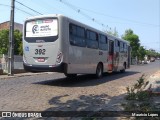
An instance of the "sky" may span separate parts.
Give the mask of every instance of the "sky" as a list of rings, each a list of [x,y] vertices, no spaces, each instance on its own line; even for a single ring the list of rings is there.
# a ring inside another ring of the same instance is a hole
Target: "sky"
[[[158,52],[160,52],[160,0],[16,0],[15,5],[16,8],[15,13],[15,22],[22,23],[23,25],[24,20],[28,17],[39,15],[39,14],[23,6],[24,5],[28,6],[29,7],[42,14],[62,14],[92,27],[98,29],[102,31],[107,30],[112,30],[116,29],[118,32],[120,38],[123,35],[127,29],[132,29],[135,34],[139,36],[140,41],[141,45],[145,47],[147,49],[153,49],[157,51]],[[0,23],[11,20],[10,19],[10,10],[11,0],[0,0]],[[18,2],[22,3],[23,5],[19,4]]]

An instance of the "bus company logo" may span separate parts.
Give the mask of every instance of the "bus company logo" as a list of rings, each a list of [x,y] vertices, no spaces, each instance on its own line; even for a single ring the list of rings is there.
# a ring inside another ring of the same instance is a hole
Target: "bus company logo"
[[[32,29],[33,34],[34,34],[38,33],[39,29],[39,26],[38,25],[34,25]]]

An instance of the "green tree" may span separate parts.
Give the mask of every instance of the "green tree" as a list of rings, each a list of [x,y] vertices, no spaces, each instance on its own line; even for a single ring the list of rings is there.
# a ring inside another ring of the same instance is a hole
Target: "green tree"
[[[144,47],[142,46],[140,46],[138,50],[138,56],[139,60],[144,60],[145,54],[146,56],[146,51]]]
[[[17,55],[22,55],[23,52],[21,51],[23,50],[22,47],[22,34],[19,30],[15,30],[14,33],[14,38],[15,42],[14,49],[15,47],[14,52],[14,54]]]
[[[8,54],[8,49],[9,45],[8,47],[9,41],[9,30],[1,30],[0,33],[0,44],[1,42],[0,47],[0,54]],[[22,44],[22,34],[19,30],[15,30],[14,33],[14,42],[15,40],[14,47],[14,54],[17,55],[22,54],[22,46],[21,48]]]
[[[139,41],[140,43],[139,36],[135,34],[134,34],[133,30],[129,29],[125,31],[124,35],[122,35],[122,38],[125,40],[129,41],[132,48],[132,53],[131,51],[132,57],[134,57],[139,56],[139,52],[138,54],[139,50],[138,52],[140,45]]]
[[[110,29],[109,31],[105,30],[106,33],[113,36],[118,37],[119,37],[118,32],[115,27],[114,30]]]
[[[160,53],[159,53],[152,49],[148,50],[146,50],[146,56],[147,54],[149,58],[152,57],[156,57],[154,58],[160,57]]]
[[[9,30],[1,30],[0,33],[0,54],[7,54],[8,50],[8,46],[9,34]]]

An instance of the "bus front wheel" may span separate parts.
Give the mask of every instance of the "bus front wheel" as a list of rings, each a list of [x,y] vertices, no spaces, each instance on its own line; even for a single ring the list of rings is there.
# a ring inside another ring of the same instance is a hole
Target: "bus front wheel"
[[[97,78],[101,78],[103,75],[103,68],[102,64],[99,63],[97,66],[96,71],[96,76]]]

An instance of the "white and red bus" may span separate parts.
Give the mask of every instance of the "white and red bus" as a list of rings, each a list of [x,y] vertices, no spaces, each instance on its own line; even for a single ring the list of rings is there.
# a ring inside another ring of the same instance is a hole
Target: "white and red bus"
[[[129,67],[130,63],[130,44],[126,41],[107,34],[103,32],[81,23],[72,19],[58,14],[53,15],[45,15],[33,17],[27,19],[24,24],[23,48],[24,53],[23,57],[24,69],[28,71],[36,72],[51,71],[56,72],[60,72],[64,73],[68,77],[72,76],[76,76],[78,74],[96,74],[97,78],[102,77],[104,72],[108,72],[119,71],[123,72]]]

